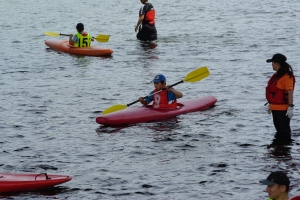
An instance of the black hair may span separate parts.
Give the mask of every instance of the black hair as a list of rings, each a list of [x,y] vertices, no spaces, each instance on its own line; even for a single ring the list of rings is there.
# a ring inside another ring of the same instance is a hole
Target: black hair
[[[277,72],[277,73],[276,77],[280,78],[286,74],[288,74],[292,79],[293,75],[293,70],[292,68],[287,62],[283,61],[277,61],[277,63],[279,63],[281,67],[279,69]]]
[[[84,25],[82,23],[78,23],[76,27],[77,30],[80,34],[84,29]]]

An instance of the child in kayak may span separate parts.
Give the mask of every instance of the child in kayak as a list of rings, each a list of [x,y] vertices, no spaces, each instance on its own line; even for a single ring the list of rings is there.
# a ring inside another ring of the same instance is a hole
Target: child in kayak
[[[177,104],[177,99],[182,97],[183,95],[182,93],[168,86],[166,86],[166,79],[164,75],[160,74],[159,74],[154,77],[153,81],[155,89],[154,91],[150,92],[150,96],[145,98],[141,97],[140,96],[139,100],[143,105],[147,105],[151,102],[153,101],[152,107],[155,108],[176,108]]]
[[[69,40],[69,44],[72,46],[77,47],[86,47],[91,46],[91,41],[94,41],[94,37],[93,39],[87,32],[84,32],[84,25],[82,23],[78,23],[76,27],[77,31],[77,32],[73,37],[73,34],[70,34]]]

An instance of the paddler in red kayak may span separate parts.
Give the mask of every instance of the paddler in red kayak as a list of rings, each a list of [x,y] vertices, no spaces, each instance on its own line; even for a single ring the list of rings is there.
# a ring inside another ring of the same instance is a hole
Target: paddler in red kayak
[[[155,90],[150,93],[151,96],[145,98],[141,97],[140,96],[139,100],[143,105],[147,105],[151,102],[153,101],[152,107],[155,108],[175,108],[177,105],[177,99],[183,97],[183,94],[175,89],[168,86],[166,86],[166,79],[164,75],[160,74],[159,74],[154,77],[153,81],[155,89]]]
[[[94,40],[87,32],[84,32],[84,25],[82,23],[78,23],[76,27],[77,31],[76,35],[70,34],[69,40],[69,44],[72,46],[77,47],[86,47],[91,46],[91,41],[95,41]]]
[[[139,31],[138,32],[137,35],[137,39],[141,40],[142,41],[150,41],[157,40],[157,31],[155,25],[155,11],[153,5],[150,3],[148,3],[148,0],[140,0],[140,1],[143,5],[140,10],[139,13],[139,18],[137,23],[135,27],[135,32]]]

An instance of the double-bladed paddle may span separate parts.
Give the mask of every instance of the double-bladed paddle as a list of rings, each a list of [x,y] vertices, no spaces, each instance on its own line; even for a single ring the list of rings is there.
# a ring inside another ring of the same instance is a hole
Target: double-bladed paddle
[[[170,87],[172,87],[181,83],[186,82],[196,82],[201,80],[205,78],[210,75],[208,68],[204,66],[193,71],[186,75],[186,77],[182,80],[174,84],[169,86]],[[133,102],[125,105],[126,104],[117,104],[108,108],[102,112],[103,115],[121,110],[122,110],[140,101],[138,100],[137,100]],[[147,96],[143,97],[144,99],[160,92],[166,89],[165,87],[163,90],[160,90]]]
[[[95,37],[93,37],[96,41],[101,42],[107,42],[109,41],[109,37],[111,36],[105,34],[101,34]],[[52,32],[44,32],[45,35],[56,37],[59,36],[70,36],[70,34],[64,34]]]

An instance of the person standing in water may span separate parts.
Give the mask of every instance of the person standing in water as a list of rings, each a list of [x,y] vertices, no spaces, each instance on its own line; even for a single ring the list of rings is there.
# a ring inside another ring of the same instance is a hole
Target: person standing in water
[[[292,67],[286,62],[287,58],[282,54],[277,53],[270,59],[265,60],[269,63],[272,62],[272,67],[275,72],[268,82],[266,89],[266,98],[269,104],[267,108],[268,114],[272,113],[273,121],[276,131],[275,137],[272,144],[277,145],[287,145],[292,142],[291,135],[290,120],[294,114],[293,94],[295,83],[295,79]]]
[[[140,1],[143,5],[140,10],[139,12],[139,16],[138,21],[135,27],[135,32],[139,31],[138,32],[137,35],[137,39],[141,40],[142,41],[150,41],[157,40],[157,32],[155,24],[155,11],[153,5],[150,3],[148,3],[148,0],[140,0]]]

